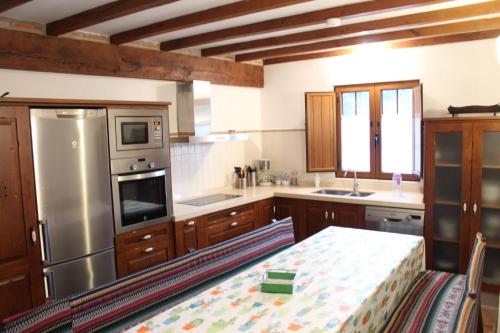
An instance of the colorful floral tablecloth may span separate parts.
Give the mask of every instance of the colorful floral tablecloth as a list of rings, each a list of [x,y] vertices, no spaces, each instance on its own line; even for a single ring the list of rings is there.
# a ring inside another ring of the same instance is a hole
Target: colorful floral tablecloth
[[[424,242],[422,237],[364,230],[335,227],[329,227],[304,241],[238,274],[166,311],[128,330],[136,333],[159,332],[167,333],[180,332],[252,332],[267,333],[290,332],[371,332],[378,331],[411,281],[424,267]],[[280,269],[297,269],[294,295],[261,293],[259,289],[259,280],[264,271],[269,268]]]

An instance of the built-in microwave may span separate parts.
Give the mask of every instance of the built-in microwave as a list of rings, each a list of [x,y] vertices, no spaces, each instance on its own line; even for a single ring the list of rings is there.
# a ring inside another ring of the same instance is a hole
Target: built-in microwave
[[[112,159],[117,158],[124,158],[148,154],[153,150],[155,154],[159,151],[169,154],[168,125],[168,115],[167,110],[148,110],[120,109],[109,109],[108,112],[109,137],[110,141],[110,155]]]

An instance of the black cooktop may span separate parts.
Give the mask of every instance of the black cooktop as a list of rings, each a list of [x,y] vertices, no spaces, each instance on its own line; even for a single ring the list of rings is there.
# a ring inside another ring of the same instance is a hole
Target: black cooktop
[[[239,197],[242,195],[221,194],[216,194],[214,195],[206,196],[193,199],[181,202],[178,202],[178,204],[181,204],[195,206],[202,206],[212,204],[218,202],[235,198]]]

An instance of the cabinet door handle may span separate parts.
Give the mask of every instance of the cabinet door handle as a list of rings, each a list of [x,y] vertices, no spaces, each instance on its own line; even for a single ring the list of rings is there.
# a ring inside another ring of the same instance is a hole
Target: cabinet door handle
[[[467,203],[464,202],[463,205],[463,213],[466,214],[467,212]]]
[[[33,229],[35,228],[31,228],[31,236],[32,244],[35,245],[36,245],[37,239],[37,235],[35,230]]]
[[[476,202],[474,202],[473,207],[473,211],[474,215],[476,215],[478,210],[478,207]]]
[[[153,247],[149,247],[147,248],[142,252],[146,253],[150,253],[154,251],[156,249]]]
[[[277,206],[273,205],[273,214],[276,214],[276,207]]]
[[[234,227],[238,225],[238,222],[236,221],[234,222],[233,222],[229,225],[232,227]]]
[[[192,221],[190,221],[185,225],[190,226],[194,226],[196,223],[194,220]]]
[[[335,214],[333,210],[332,209],[331,216],[332,221],[334,221],[335,217]]]
[[[235,211],[234,211],[230,213],[229,216],[234,216],[238,213]]]
[[[325,219],[328,219],[328,212],[329,211],[325,210]]]
[[[140,238],[143,240],[147,240],[152,238],[152,235],[150,234],[146,234],[148,235],[144,235],[144,236]]]

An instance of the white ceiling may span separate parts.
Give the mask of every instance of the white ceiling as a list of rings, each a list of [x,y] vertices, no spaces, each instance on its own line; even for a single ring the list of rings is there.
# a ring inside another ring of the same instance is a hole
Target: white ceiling
[[[84,31],[109,35],[152,23],[235,2],[237,0],[181,0],[175,2],[85,28]],[[147,40],[160,42],[198,34],[292,15],[359,2],[364,0],[314,0],[308,2],[280,8],[197,26],[151,37]],[[3,13],[2,16],[19,20],[45,24],[113,1],[107,0],[87,0],[83,1],[71,0],[34,0]],[[456,0],[413,8],[382,12],[377,14],[348,17],[343,19],[343,24],[349,24],[433,10],[453,7],[461,5],[488,1],[490,0]],[[326,23],[298,28],[285,30],[211,43],[197,47],[197,49],[270,37],[278,36],[317,29],[326,28]],[[389,31],[395,29],[385,29]]]

